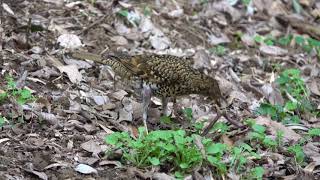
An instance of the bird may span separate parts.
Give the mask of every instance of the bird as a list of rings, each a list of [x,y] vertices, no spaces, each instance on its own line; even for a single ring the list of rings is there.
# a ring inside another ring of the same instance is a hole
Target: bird
[[[149,54],[131,55],[121,52],[112,53],[108,52],[100,55],[84,52],[71,52],[69,55],[73,58],[91,60],[98,63],[110,66],[116,74],[123,78],[131,80],[135,79],[141,81],[142,90],[143,112],[142,116],[144,125],[147,132],[147,120],[148,116],[147,112],[151,101],[151,97],[154,96],[161,98],[163,114],[168,116],[168,106],[169,98],[173,98],[174,100],[178,97],[193,94],[197,94],[205,96],[212,100],[214,104],[220,106],[223,99],[219,85],[216,79],[210,76],[205,74],[192,66],[192,60],[181,57],[170,55]]]

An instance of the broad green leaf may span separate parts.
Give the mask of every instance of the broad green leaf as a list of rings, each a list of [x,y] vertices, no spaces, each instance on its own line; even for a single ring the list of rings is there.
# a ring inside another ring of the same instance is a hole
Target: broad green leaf
[[[287,103],[286,101],[285,108],[286,109],[289,111],[293,111],[297,109],[297,102],[289,101]]]
[[[160,165],[160,160],[158,158],[154,157],[148,157],[148,159],[152,165],[156,166]]]
[[[207,154],[215,154],[220,153],[218,154],[223,154],[223,153],[226,149],[226,145],[221,143],[213,143],[208,147],[206,149]]]
[[[253,174],[255,178],[259,179],[263,179],[262,178],[264,174],[264,172],[265,172],[263,167],[259,166],[260,167],[256,167],[252,169],[251,170],[252,175]]]
[[[264,133],[266,129],[267,128],[263,126],[258,124],[256,124],[252,126],[252,129],[256,132],[260,133]]]

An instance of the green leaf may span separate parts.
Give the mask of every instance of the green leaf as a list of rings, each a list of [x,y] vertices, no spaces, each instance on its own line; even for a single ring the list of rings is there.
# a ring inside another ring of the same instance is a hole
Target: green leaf
[[[307,38],[308,44],[311,46],[316,47],[320,47],[320,41],[310,38]]]
[[[264,43],[269,46],[274,45],[274,41],[275,41],[273,37],[270,36],[264,40]]]
[[[129,13],[127,9],[123,9],[125,10],[121,10],[117,12],[119,14],[125,17],[127,17]]]
[[[182,110],[184,111],[183,112],[186,117],[190,120],[194,119],[193,118],[193,113],[191,108],[186,108]]]
[[[167,144],[163,146],[164,149],[170,152],[174,152],[176,149],[176,147],[172,144]]]
[[[151,8],[148,6],[147,5],[144,9],[144,15],[146,16],[150,16],[151,14]]]
[[[5,118],[1,116],[0,117],[0,127],[2,127],[5,123]]]
[[[173,123],[170,117],[168,116],[164,116],[160,117],[160,122],[166,124],[173,124]]]
[[[304,154],[302,147],[299,145],[298,144],[288,147],[288,152],[293,153],[296,159],[297,163],[302,164],[300,163],[304,162],[305,155]]]
[[[263,140],[263,144],[266,145],[266,146],[271,148],[276,147],[277,144],[275,143],[277,142],[272,139],[268,137],[267,137]]]
[[[227,168],[225,164],[221,162],[218,158],[214,157],[215,156],[208,155],[207,158],[208,162],[212,165],[216,167],[221,173],[225,173],[227,170]]]
[[[305,41],[304,37],[300,36],[296,36],[295,38],[295,42],[299,45],[303,45],[305,42]]]
[[[32,92],[27,89],[22,89],[20,92],[21,97],[25,99],[28,99],[32,97],[31,93]]]
[[[0,93],[0,102],[4,100],[8,97],[8,93],[6,92],[2,93]]]
[[[251,139],[255,139],[261,141],[265,138],[265,134],[263,134],[256,132],[251,132],[250,131],[249,136]]]
[[[6,77],[7,85],[8,89],[15,89],[16,87],[16,83],[15,83],[13,78],[9,76]]]
[[[261,133],[265,133],[266,127],[263,126],[258,124],[256,124],[252,126],[252,129],[256,132]]]
[[[202,130],[204,126],[204,122],[197,122],[194,124],[194,128],[197,130]]]
[[[292,40],[292,35],[287,35],[289,36],[286,36],[279,38],[278,43],[283,46],[288,46]]]
[[[253,148],[249,145],[245,143],[242,143],[240,147],[249,152],[253,151]]]
[[[156,166],[160,165],[160,160],[158,158],[154,157],[148,157],[148,159],[152,165]]]
[[[206,149],[207,154],[223,154],[223,153],[226,149],[226,145],[221,143],[213,143],[208,147]]]
[[[220,131],[221,133],[225,133],[230,129],[228,125],[226,123],[222,122],[217,122],[217,124],[216,122],[211,130],[214,131]]]
[[[308,134],[309,135],[312,137],[319,136],[320,136],[320,128],[311,128],[313,129],[309,129]]]
[[[302,8],[298,1],[296,0],[292,0],[293,4],[293,7],[296,13],[300,14],[302,9]]]
[[[117,144],[119,140],[119,136],[118,133],[114,133],[112,134],[107,136],[105,140],[106,142],[107,143],[113,145]]]
[[[242,0],[242,3],[246,6],[248,6],[250,4],[251,0]]]
[[[186,163],[182,163],[178,166],[180,166],[180,168],[185,169],[189,167],[190,166]]]
[[[251,168],[251,172],[254,177],[258,179],[262,179],[264,172],[265,172],[263,167],[259,166],[260,167],[256,167],[252,169]]]
[[[262,36],[258,35],[257,34],[254,38],[255,42],[260,43],[262,43],[264,38]]]
[[[285,108],[286,109],[289,111],[293,111],[297,109],[297,102],[289,101],[287,103],[286,101]]]
[[[262,103],[258,109],[257,108],[257,113],[260,115],[266,115],[275,116],[277,113],[277,111],[275,107],[268,103]]]
[[[179,178],[183,178],[184,176],[182,172],[178,171],[175,172],[175,177]]]

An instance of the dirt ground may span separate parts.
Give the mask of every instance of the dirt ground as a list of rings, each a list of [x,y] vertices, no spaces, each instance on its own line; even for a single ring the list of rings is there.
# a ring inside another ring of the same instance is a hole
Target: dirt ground
[[[302,145],[305,156],[304,165],[298,165],[292,155],[286,152],[287,147],[296,143],[310,128],[320,128],[320,73],[319,54],[313,52],[307,53],[292,43],[286,47],[257,45],[256,33],[266,37],[271,34],[274,38],[290,34],[313,38],[320,41],[320,34],[315,27],[319,27],[320,3],[310,0],[303,1],[295,0],[300,4],[292,5],[293,1],[282,1],[254,0],[247,6],[240,1],[232,5],[230,1],[174,0],[170,1],[158,0],[140,1],[76,0],[1,0],[0,50],[0,93],[5,92],[9,76],[13,78],[18,89],[25,88],[32,92],[35,100],[20,104],[12,97],[0,102],[0,117],[6,117],[6,121],[0,128],[0,179],[167,179],[174,178],[172,172],[153,167],[140,169],[132,165],[123,163],[117,158],[106,158],[105,153],[110,147],[105,141],[105,137],[113,132],[124,131],[137,135],[137,128],[142,125],[142,104],[138,89],[133,84],[114,76],[114,72],[109,67],[86,61],[75,60],[64,55],[67,46],[74,46],[81,41],[81,50],[98,54],[102,52],[125,51],[132,55],[146,53],[169,54],[177,56],[190,57],[194,62],[193,66],[207,74],[215,76],[229,104],[229,116],[235,121],[242,123],[248,118],[252,118],[267,126],[268,135],[275,137],[275,128],[285,131],[284,138],[288,145],[275,153],[262,148],[258,151],[264,158],[252,163],[265,167],[264,179],[320,179],[320,137],[315,137]],[[284,102],[274,81],[281,71],[286,68],[296,68],[301,70],[301,76],[310,92],[310,99],[318,114],[297,113],[302,121],[297,125],[291,126],[273,122],[270,117],[255,115],[254,110],[263,100],[274,103]],[[209,103],[201,96],[193,95],[177,99],[180,108],[192,107],[193,117],[197,121],[206,117],[212,118],[216,116]],[[236,174],[230,170],[224,175],[215,175],[212,167],[203,167],[185,179],[204,179],[208,178],[223,179],[245,179],[241,173]],[[217,141],[234,145],[243,141],[249,129],[242,130],[230,124],[229,133],[221,137],[207,136]],[[170,129],[159,122],[161,111],[160,99],[155,98],[149,110],[148,126],[150,130]],[[182,129],[189,125],[178,115],[175,119]],[[90,172],[86,173],[79,165],[88,165]],[[302,8],[301,13],[296,13],[298,7]],[[211,171],[211,176],[204,173]],[[65,36],[72,34],[76,37]]]

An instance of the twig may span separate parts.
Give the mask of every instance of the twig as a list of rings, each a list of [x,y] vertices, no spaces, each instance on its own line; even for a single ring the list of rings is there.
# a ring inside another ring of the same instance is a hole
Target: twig
[[[108,15],[105,15],[101,17],[101,18],[94,22],[92,24],[85,28],[79,33],[78,34],[78,35],[85,34],[88,30],[92,28],[98,24],[101,24],[105,19]]]

